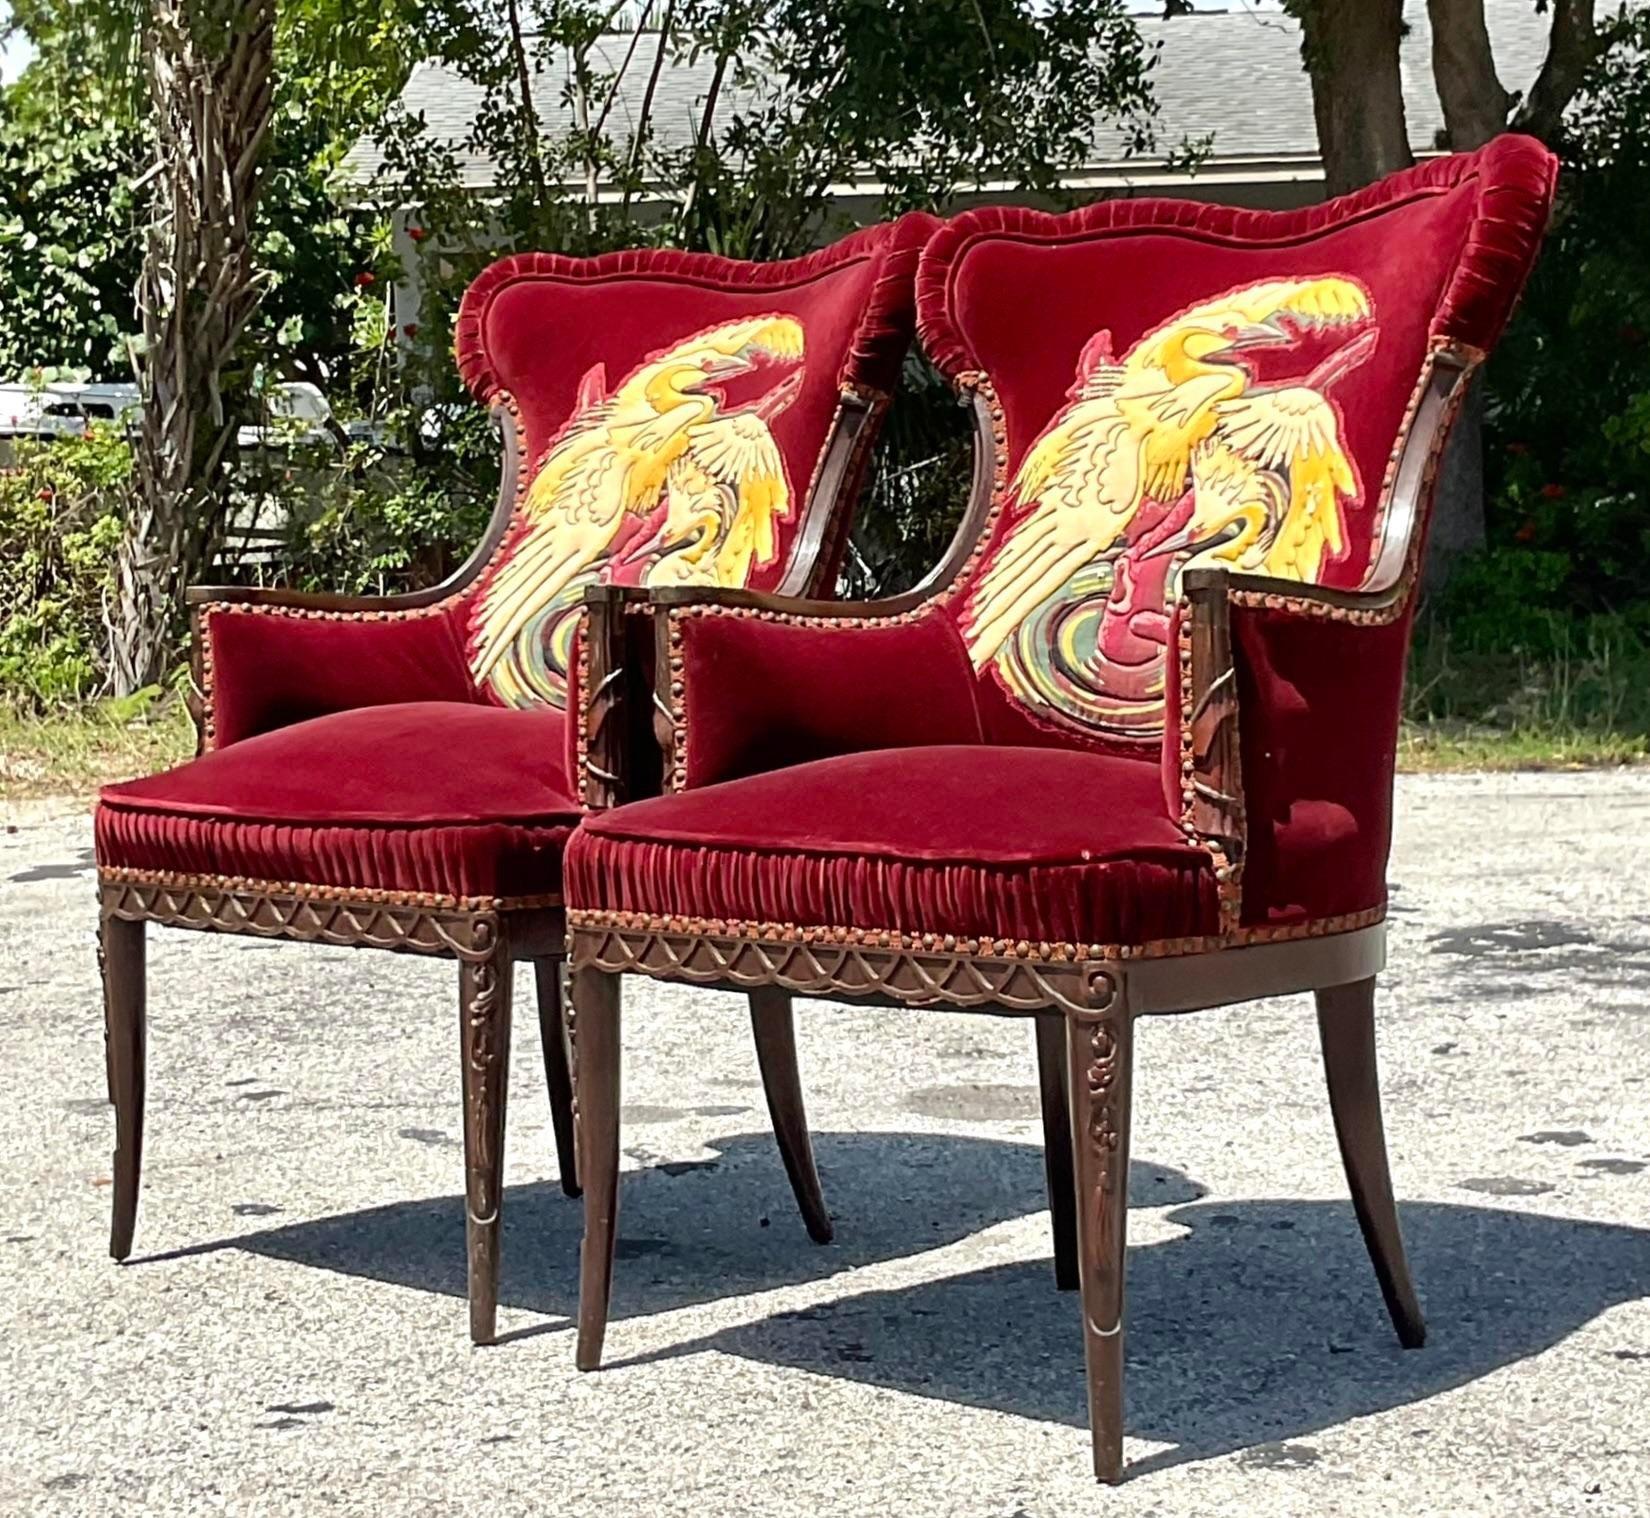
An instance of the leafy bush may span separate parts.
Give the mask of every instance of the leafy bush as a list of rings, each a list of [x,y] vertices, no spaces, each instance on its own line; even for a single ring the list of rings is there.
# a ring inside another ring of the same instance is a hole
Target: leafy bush
[[[1558,213],[1520,311],[1487,371],[1486,476],[1490,553],[1465,594],[1452,597],[1451,615],[1471,617],[1480,636],[1491,613],[1506,620],[1505,646],[1524,646],[1541,638],[1541,612],[1580,616],[1617,613],[1641,629],[1646,624],[1637,609],[1650,605],[1650,266],[1643,255],[1650,238],[1650,15],[1639,15],[1631,44],[1607,53],[1567,118]]]
[[[103,691],[106,676],[104,608],[113,585],[115,551],[120,539],[132,455],[124,438],[110,429],[94,428],[82,436],[45,442],[20,441],[12,445],[10,462],[0,466],[0,694],[13,704],[37,711],[88,698]]]
[[[439,447],[422,438],[410,449],[401,439],[413,419],[404,415],[382,424],[385,442],[355,443],[342,451],[323,445],[288,457],[274,498],[282,517],[281,542],[274,576],[282,583],[302,588],[377,594],[428,587],[444,580],[479,542],[497,495],[499,442],[484,414],[475,408],[446,422]]]

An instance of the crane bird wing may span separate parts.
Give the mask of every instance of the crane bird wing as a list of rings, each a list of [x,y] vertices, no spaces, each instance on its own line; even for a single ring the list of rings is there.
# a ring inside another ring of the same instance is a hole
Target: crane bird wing
[[[1068,582],[1078,570],[1113,546],[1124,534],[1139,505],[1143,449],[1139,438],[1131,435],[1110,394],[1093,403],[1076,405],[1036,443],[1023,462],[1012,487],[1016,502],[1035,502],[1034,508],[1011,528],[970,597],[967,615],[967,637],[974,666],[982,669],[1029,613]]]
[[[1218,435],[1233,451],[1288,481],[1288,503],[1266,559],[1268,571],[1289,578],[1315,580],[1325,556],[1340,553],[1344,539],[1340,500],[1357,494],[1354,468],[1341,443],[1337,412],[1322,394],[1306,385],[1254,391],[1218,406]]]
[[[716,417],[687,429],[686,457],[730,498],[731,514],[716,560],[716,583],[726,586],[743,586],[753,562],[762,567],[772,562],[776,552],[775,523],[789,514],[790,499],[782,456],[764,416],[753,410]]]
[[[478,684],[485,682],[522,633],[551,607],[579,574],[600,559],[620,529],[626,512],[649,504],[634,499],[633,458],[606,442],[601,428],[606,416],[600,414],[556,446],[532,484],[498,565],[486,581],[472,616],[471,669]]]

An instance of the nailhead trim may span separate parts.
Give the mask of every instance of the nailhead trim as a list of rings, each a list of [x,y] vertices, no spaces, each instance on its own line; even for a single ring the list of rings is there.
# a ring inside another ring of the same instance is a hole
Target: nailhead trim
[[[327,886],[298,882],[277,882],[248,877],[202,873],[196,874],[99,865],[97,872],[100,883],[144,885],[186,891],[286,896],[306,900],[361,903],[474,912],[491,912],[559,906],[564,898],[555,893],[517,897],[464,897],[433,893],[387,890],[374,888]]]
[[[905,951],[957,953],[973,956],[1063,962],[1114,961],[1198,954],[1254,944],[1314,938],[1369,927],[1384,920],[1388,909],[1384,906],[1290,925],[1261,925],[1202,936],[1153,940],[1138,944],[1091,945],[904,933],[887,930],[768,923],[599,909],[568,909],[568,928],[678,934],[693,937],[810,944],[832,944]]]

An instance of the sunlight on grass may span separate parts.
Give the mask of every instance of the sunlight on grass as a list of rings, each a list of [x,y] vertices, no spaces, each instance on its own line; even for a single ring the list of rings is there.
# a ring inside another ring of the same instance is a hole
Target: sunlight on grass
[[[1568,635],[1538,655],[1465,650],[1436,628],[1421,627],[1411,665],[1398,751],[1400,771],[1429,772],[1577,769],[1650,763],[1650,651],[1637,631],[1600,620],[1571,641]],[[104,783],[164,769],[193,755],[195,731],[180,694],[157,691],[123,702],[107,701],[45,715],[24,715],[0,701],[0,803],[49,798],[87,799]]]
[[[47,797],[90,797],[100,785],[166,768],[193,755],[196,735],[183,701],[175,696],[154,703],[135,718],[114,702],[38,716],[21,714],[0,702],[0,801],[17,801]]]

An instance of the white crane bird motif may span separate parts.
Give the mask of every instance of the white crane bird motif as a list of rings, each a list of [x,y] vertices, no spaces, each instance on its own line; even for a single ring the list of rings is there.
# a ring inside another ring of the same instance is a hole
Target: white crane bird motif
[[[1353,278],[1330,276],[1251,284],[1189,308],[1148,332],[1119,360],[1106,330],[1084,348],[1066,404],[1025,454],[1009,489],[1010,526],[991,553],[964,606],[962,628],[976,669],[992,668],[1007,692],[1033,711],[1107,735],[1151,739],[1162,732],[1163,671],[1171,607],[1187,567],[1221,565],[1294,580],[1314,580],[1345,548],[1345,508],[1359,497],[1359,481],[1328,389],[1369,356],[1377,339],[1371,297]],[[1327,351],[1308,371],[1308,356]]]
[[[745,585],[753,567],[771,564],[777,552],[776,524],[790,512],[791,494],[784,460],[771,431],[771,421],[792,402],[800,385],[804,343],[803,325],[791,315],[769,314],[709,327],[644,360],[609,394],[601,363],[584,375],[573,415],[554,439],[470,605],[466,654],[477,685],[501,704],[517,707],[566,703],[566,670],[584,587],[605,579],[645,584]],[[723,387],[738,377],[772,369],[775,378],[755,401],[730,408]]]

